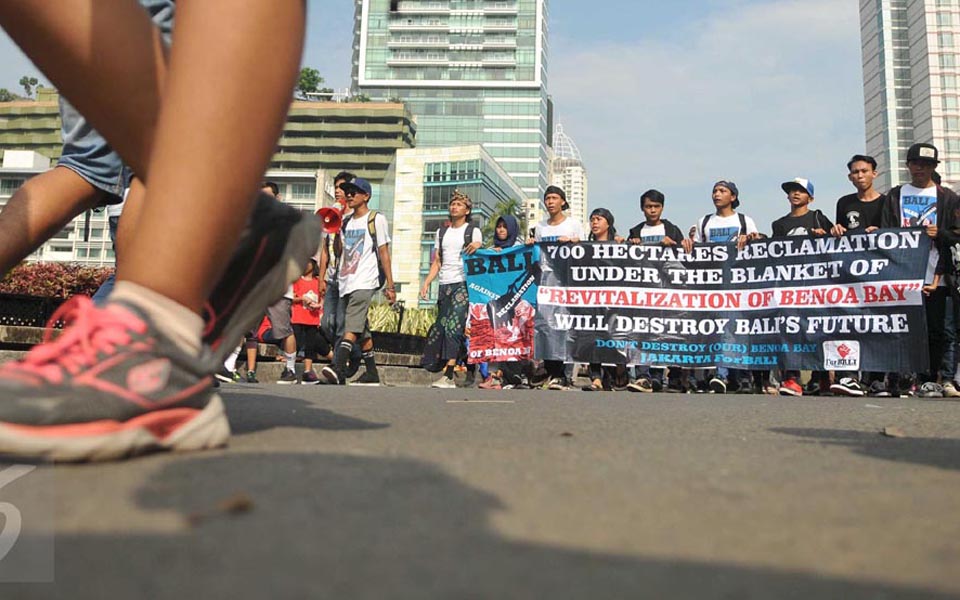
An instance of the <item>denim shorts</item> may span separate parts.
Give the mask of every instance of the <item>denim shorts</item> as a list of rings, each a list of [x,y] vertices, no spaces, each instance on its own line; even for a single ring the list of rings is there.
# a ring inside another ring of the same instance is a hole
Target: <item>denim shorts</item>
[[[130,174],[121,160],[98,131],[94,129],[78,111],[61,95],[59,101],[59,106],[61,117],[63,146],[58,165],[70,169],[96,188],[106,192],[107,197],[102,204],[117,204],[121,202],[123,189],[128,185]],[[160,28],[165,40],[169,45],[173,28],[175,7],[174,0],[139,0],[140,4],[149,14],[155,25]]]

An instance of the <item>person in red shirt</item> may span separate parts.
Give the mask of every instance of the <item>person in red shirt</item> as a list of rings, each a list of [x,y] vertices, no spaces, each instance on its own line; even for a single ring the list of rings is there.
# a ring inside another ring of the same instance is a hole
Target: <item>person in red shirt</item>
[[[311,259],[304,272],[301,276],[293,285],[294,293],[293,297],[291,321],[298,346],[298,352],[303,353],[303,365],[304,369],[301,384],[317,384],[321,381],[313,369],[313,361],[329,353],[329,347],[324,348],[327,344],[319,329],[322,313],[322,298],[319,290],[318,267],[316,261]]]

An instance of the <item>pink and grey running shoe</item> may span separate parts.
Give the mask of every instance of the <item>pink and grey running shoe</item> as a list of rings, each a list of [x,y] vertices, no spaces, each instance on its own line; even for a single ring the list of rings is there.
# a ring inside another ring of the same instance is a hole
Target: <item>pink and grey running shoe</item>
[[[115,302],[98,309],[86,296],[70,299],[51,319],[51,325],[62,318],[68,327],[54,340],[50,329],[44,342],[31,350],[24,359],[0,365],[0,454],[56,461],[93,461],[110,460],[157,450],[187,451],[223,446],[231,434],[222,402],[212,387],[212,379],[197,359],[180,351],[135,307]]]

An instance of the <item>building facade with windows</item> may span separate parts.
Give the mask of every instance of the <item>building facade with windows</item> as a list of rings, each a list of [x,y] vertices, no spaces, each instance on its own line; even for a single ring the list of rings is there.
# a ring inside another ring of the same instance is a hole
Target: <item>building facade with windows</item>
[[[473,203],[472,222],[482,228],[487,224],[501,202],[522,199],[523,191],[491,155],[480,145],[456,147],[408,149],[397,151],[395,184],[393,190],[394,219],[391,224],[393,267],[394,280],[398,285],[398,298],[411,306],[431,306],[436,303],[437,283],[433,284],[429,301],[420,301],[418,294],[433,259],[435,233],[448,219],[449,200],[455,189],[469,195]],[[485,246],[491,240],[484,239]]]
[[[861,0],[860,5],[866,132],[866,152],[877,159],[880,172],[876,185],[878,190],[885,191],[910,179],[905,163],[906,150],[915,142],[933,143],[940,149],[942,163],[938,169],[945,183],[955,186],[960,182],[960,0]]]
[[[479,144],[524,191],[530,221],[540,215],[540,197],[549,180],[552,105],[547,93],[547,0],[356,0],[352,89],[373,99],[404,100],[417,120],[417,147],[441,147]]]
[[[375,192],[370,206],[380,209],[382,189],[392,189],[393,163],[397,149],[414,147],[416,130],[411,114],[402,103],[346,102],[298,102],[292,103],[282,135],[265,177],[279,184],[282,198],[297,208],[313,213],[319,207],[331,204],[333,199],[333,177],[344,169],[371,181]],[[56,89],[40,88],[37,100],[0,103],[0,151],[4,152],[0,171],[0,208],[26,180],[55,166],[62,146],[61,126]],[[105,211],[93,211],[77,218],[31,256],[29,260],[55,260],[97,265],[112,265],[114,258]],[[383,206],[382,210],[390,215],[391,206]]]

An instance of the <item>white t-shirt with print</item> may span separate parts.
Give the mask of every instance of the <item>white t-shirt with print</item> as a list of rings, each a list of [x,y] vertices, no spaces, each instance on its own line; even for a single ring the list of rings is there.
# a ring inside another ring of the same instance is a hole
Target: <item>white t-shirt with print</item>
[[[358,290],[378,288],[378,260],[372,239],[367,228],[368,215],[365,214],[359,218],[350,218],[343,232],[343,249],[338,279],[339,283],[339,292],[341,297]],[[381,213],[377,213],[374,220],[375,229],[377,234],[377,241],[380,247],[390,242],[387,220]]]
[[[535,242],[546,242],[557,241],[560,237],[573,238],[584,240],[583,230],[580,222],[567,216],[564,221],[557,225],[550,225],[548,219],[545,219],[538,224],[535,229]]]
[[[901,227],[910,227],[936,225],[937,221],[937,190],[936,186],[921,189],[909,184],[901,185],[900,202]],[[939,258],[939,252],[935,245],[931,247],[928,259],[928,265],[925,277],[925,283],[932,283]],[[940,286],[946,285],[945,278],[941,278]]]
[[[653,227],[645,225],[641,228],[641,240],[643,244],[661,244],[666,234],[665,224],[661,223],[662,224]]]
[[[439,272],[438,280],[441,285],[463,282],[465,278],[462,253],[465,243],[464,237],[466,233],[467,225],[465,222],[461,227],[448,227],[443,237],[443,245],[442,260]],[[482,242],[482,233],[479,227],[473,227],[471,242]],[[440,230],[438,229],[435,235],[434,251],[439,252]]]
[[[701,232],[702,219],[695,224],[694,241],[715,243],[730,242],[736,242],[739,235],[745,235],[758,232],[755,222],[748,216],[744,216],[746,231],[740,232],[740,216],[737,212],[732,215],[723,217],[714,214],[709,217],[704,228],[706,239],[702,239]]]

